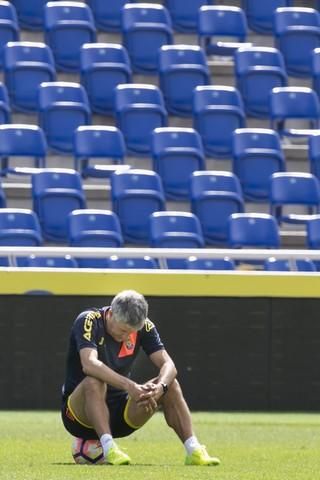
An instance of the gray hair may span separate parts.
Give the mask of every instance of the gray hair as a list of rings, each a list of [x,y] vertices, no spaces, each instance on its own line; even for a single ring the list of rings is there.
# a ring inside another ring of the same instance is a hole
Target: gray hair
[[[119,323],[123,323],[128,325],[136,329],[142,328],[145,320],[148,314],[148,305],[143,295],[133,290],[124,290],[117,294],[112,301],[111,306],[112,314],[115,321]]]

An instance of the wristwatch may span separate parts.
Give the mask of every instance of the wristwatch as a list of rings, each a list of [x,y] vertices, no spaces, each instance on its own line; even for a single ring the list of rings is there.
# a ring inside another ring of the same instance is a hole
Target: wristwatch
[[[165,395],[167,393],[168,389],[168,387],[166,383],[161,382],[161,383],[163,390],[163,395]]]

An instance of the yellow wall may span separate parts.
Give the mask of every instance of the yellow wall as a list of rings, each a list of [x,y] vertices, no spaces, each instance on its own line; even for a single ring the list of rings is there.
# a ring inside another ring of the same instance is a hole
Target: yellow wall
[[[153,296],[195,296],[204,297],[208,296],[225,297],[289,297],[320,298],[320,275],[316,274],[294,273],[283,273],[279,274],[256,272],[239,272],[205,274],[188,272],[170,273],[163,271],[146,273],[111,271],[64,271],[60,270],[51,272],[45,270],[39,271],[27,269],[0,269],[0,294],[22,294],[35,290],[43,290],[62,295],[112,295],[123,289],[135,289],[146,295]]]

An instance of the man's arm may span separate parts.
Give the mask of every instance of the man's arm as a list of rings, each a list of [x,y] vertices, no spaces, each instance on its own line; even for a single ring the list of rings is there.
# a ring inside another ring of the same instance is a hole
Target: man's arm
[[[97,349],[87,348],[80,349],[80,358],[84,374],[96,378],[101,381],[114,387],[128,392],[129,394],[135,401],[139,401],[142,397],[144,398],[151,396],[151,392],[147,392],[147,389],[142,385],[140,385],[114,371],[98,359]]]
[[[161,349],[151,354],[149,357],[153,364],[159,369],[159,373],[157,377],[150,382],[157,385],[156,386],[154,391],[154,395],[157,400],[164,394],[164,390],[162,384],[170,385],[177,376],[177,370],[174,363],[172,359],[168,353],[165,349]]]

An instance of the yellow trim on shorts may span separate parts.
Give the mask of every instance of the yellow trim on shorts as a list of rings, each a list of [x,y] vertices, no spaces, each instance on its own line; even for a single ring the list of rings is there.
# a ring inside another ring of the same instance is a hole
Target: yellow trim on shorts
[[[140,426],[135,425],[129,420],[128,415],[128,411],[129,405],[131,401],[131,398],[129,397],[126,403],[126,404],[123,415],[124,420],[127,424],[130,427],[136,430],[142,427],[144,425],[138,425]]]
[[[79,419],[75,414],[72,408],[71,409],[70,400],[70,395],[67,400],[67,406],[73,416],[78,423],[83,426],[90,429],[94,429],[95,428],[91,426],[86,424]]]

